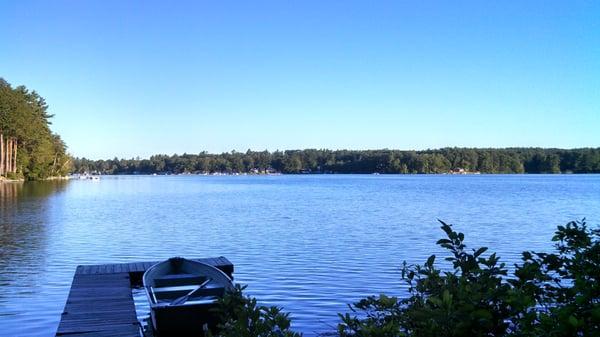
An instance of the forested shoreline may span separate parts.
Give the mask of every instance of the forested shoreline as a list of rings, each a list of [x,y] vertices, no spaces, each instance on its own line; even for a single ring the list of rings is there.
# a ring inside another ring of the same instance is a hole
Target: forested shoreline
[[[48,106],[43,98],[35,91],[31,91],[24,86],[13,87],[4,79],[0,77],[0,178],[15,179],[38,180],[67,175],[71,169],[71,160],[66,151],[66,146],[59,135],[52,132],[50,128],[52,115],[48,113]]]
[[[127,159],[91,160],[84,158],[71,158],[66,152],[66,146],[62,139],[50,129],[52,115],[48,113],[48,106],[43,97],[23,86],[13,87],[0,77],[0,178],[37,180],[66,175],[70,173],[124,174],[173,174],[192,173],[201,174],[224,173],[251,173],[255,174],[274,173],[297,174],[301,173],[324,174],[368,174],[372,173],[389,174],[430,174],[454,172],[467,173],[600,173],[600,148],[561,149],[547,148],[447,148],[416,151],[392,150],[344,150],[306,149],[302,150],[229,152],[218,154],[203,152],[195,154],[154,155],[147,159]]]
[[[277,151],[273,152],[265,151],[230,152],[219,154],[206,153],[175,155],[154,155],[147,159],[127,159],[91,160],[84,158],[74,158],[73,173],[124,174],[170,174],[193,173],[202,174],[209,173],[284,173],[289,174],[308,173],[367,174],[371,173],[392,174],[424,174],[447,173],[452,171],[490,173],[600,173],[600,148],[562,149],[522,148],[489,149],[479,148],[445,148],[441,149],[419,151],[383,150],[318,150],[314,149]]]

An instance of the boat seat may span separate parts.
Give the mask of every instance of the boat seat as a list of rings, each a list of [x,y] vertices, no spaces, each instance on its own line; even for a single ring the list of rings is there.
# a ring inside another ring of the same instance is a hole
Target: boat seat
[[[153,294],[157,300],[173,299],[182,296],[186,295],[192,291],[196,291],[190,296],[190,300],[198,298],[207,297],[222,297],[225,292],[225,288],[221,287],[203,288],[196,290],[197,286],[177,286],[175,287],[152,288]]]
[[[165,275],[154,280],[156,287],[165,287],[178,286],[191,285],[195,284],[196,285],[202,284],[206,279],[206,277],[198,275],[188,274],[172,274],[168,275]]]
[[[186,286],[179,286],[159,287],[153,287],[152,289],[154,293],[158,294],[162,293],[183,292],[189,292],[197,288],[197,285],[190,285]]]
[[[192,285],[190,286],[181,286],[165,287],[161,287],[157,288],[151,287],[152,294],[156,301],[167,300],[172,300],[181,296],[183,296],[189,293],[197,288],[197,285]]]
[[[223,287],[214,287],[212,288],[203,288],[198,290],[191,296],[192,298],[201,297],[205,297],[209,296],[213,297],[214,296],[219,297],[223,296],[225,292],[225,288]]]
[[[181,293],[179,292],[187,293],[194,290],[198,287],[193,285],[191,286],[178,286],[170,287],[152,288],[152,290],[155,294],[174,293]],[[207,288],[202,288],[195,291],[192,296],[196,297],[197,296],[219,296],[223,295],[225,291],[225,287],[205,287]]]
[[[185,304],[201,304],[210,305],[214,303],[214,302],[218,300],[218,297],[214,296],[208,296],[201,298],[191,299],[185,302]]]

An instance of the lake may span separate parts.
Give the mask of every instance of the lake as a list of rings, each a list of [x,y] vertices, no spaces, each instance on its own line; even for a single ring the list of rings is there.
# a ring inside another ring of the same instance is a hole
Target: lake
[[[455,224],[455,228],[465,234],[468,247],[488,246],[510,265],[518,261],[522,250],[548,251],[552,248],[550,240],[557,225],[585,217],[591,225],[600,223],[600,175],[284,175],[275,176],[104,176],[98,182],[81,180],[0,185],[0,328],[5,336],[54,336],[76,265],[156,260],[176,256],[202,257],[225,256],[235,264],[235,281],[249,285],[247,291],[264,304],[282,306],[292,315],[294,328],[308,336],[333,330],[338,321],[336,313],[347,311],[347,304],[362,297],[383,292],[394,295],[406,294],[399,272],[401,262],[423,263],[430,254],[442,252],[434,243],[444,235],[436,218]],[[138,300],[141,313],[145,311],[143,300]]]

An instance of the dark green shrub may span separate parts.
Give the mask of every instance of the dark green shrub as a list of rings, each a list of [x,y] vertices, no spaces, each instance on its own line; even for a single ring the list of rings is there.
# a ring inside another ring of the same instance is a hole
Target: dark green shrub
[[[229,293],[219,300],[216,312],[219,318],[217,337],[300,337],[303,335],[291,331],[289,314],[282,312],[280,308],[272,306],[270,307],[257,305],[256,299],[244,295],[243,290],[247,287],[236,285],[235,291]]]
[[[23,178],[21,174],[9,172],[10,173],[6,173],[6,178],[10,180],[16,180],[21,179]]]
[[[565,226],[559,226],[555,236],[557,254],[523,252],[523,265],[517,265],[514,276],[508,277],[507,269],[494,253],[485,258],[486,247],[468,251],[464,242],[464,234],[453,231],[450,225],[440,222],[447,237],[437,243],[452,254],[445,259],[452,263],[451,271],[441,271],[434,266],[436,255],[431,255],[424,265],[403,265],[402,276],[409,286],[409,298],[401,299],[383,296],[366,298],[350,306],[352,314],[340,315],[341,322],[338,326],[338,334],[343,337],[354,336],[358,337],[377,336],[386,337],[409,336],[600,336],[600,286],[598,282],[600,275],[600,230],[589,230],[584,222],[572,222]]]
[[[519,328],[519,334],[525,336],[600,336],[600,229],[588,229],[585,220],[571,222],[564,226],[559,226],[552,240],[556,242],[555,246],[557,253],[551,254],[545,253],[523,252],[523,265],[517,267],[515,273],[516,279],[508,281],[515,287],[521,290],[525,296],[534,297],[539,310],[531,310],[521,317],[517,317],[514,322]]]

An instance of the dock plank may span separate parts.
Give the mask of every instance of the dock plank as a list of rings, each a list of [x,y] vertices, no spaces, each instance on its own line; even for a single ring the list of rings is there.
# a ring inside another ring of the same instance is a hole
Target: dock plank
[[[136,262],[117,264],[89,265],[78,266],[76,270],[76,274],[101,274],[124,273],[128,272],[131,273],[144,273],[149,267],[161,261],[151,261],[147,262]],[[222,257],[210,258],[194,258],[194,260],[212,265],[222,270],[230,276],[233,272],[233,265],[227,258],[220,256]]]
[[[136,336],[138,332],[138,324],[131,289],[131,285],[128,273],[109,274],[105,272],[109,269],[105,268],[90,268],[89,272],[97,273],[99,274],[75,274],[65,307],[55,336],[82,334],[88,335],[99,332],[108,331],[113,335],[120,336]]]
[[[134,337],[132,336],[138,337],[140,336],[138,327],[132,327],[126,326],[120,327],[115,328],[119,330],[111,330],[91,332],[77,333],[72,333],[67,336],[69,337]]]

